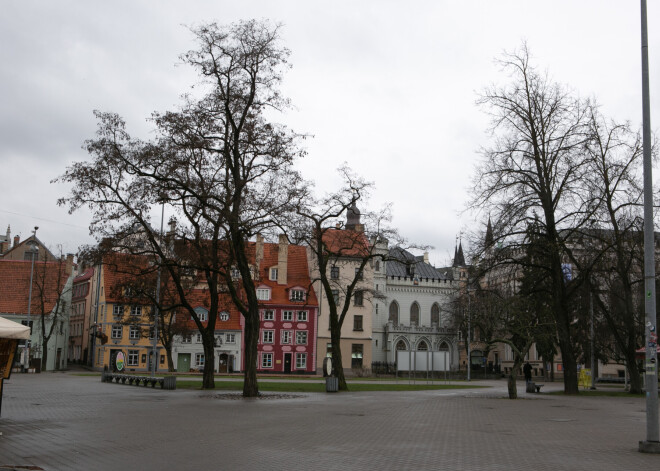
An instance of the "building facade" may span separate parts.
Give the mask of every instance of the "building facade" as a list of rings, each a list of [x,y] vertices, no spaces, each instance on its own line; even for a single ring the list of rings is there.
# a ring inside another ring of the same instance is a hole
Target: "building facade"
[[[153,322],[150,315],[153,307],[147,298],[132,295],[127,285],[131,279],[131,266],[147,262],[139,257],[123,254],[111,254],[105,258],[98,271],[98,290],[94,294],[97,298],[96,306],[94,310],[95,321],[93,325],[93,351],[92,364],[95,369],[122,370],[140,372],[150,371],[153,354]],[[167,370],[165,350],[158,341],[156,352],[156,370]]]
[[[316,368],[318,373],[322,371],[324,359],[332,356],[330,321],[330,312],[328,296],[333,296],[339,312],[346,301],[346,287],[357,277],[357,283],[351,297],[348,301],[349,305],[341,330],[340,344],[343,369],[345,373],[362,374],[365,369],[371,368],[372,358],[372,315],[374,308],[374,269],[377,264],[377,257],[371,256],[377,248],[366,239],[363,226],[360,221],[360,214],[355,207],[348,210],[345,228],[334,228],[326,229],[323,235],[323,242],[328,251],[330,259],[327,276],[332,290],[328,294],[322,287],[319,277],[319,270],[314,253],[308,249],[311,278],[314,282],[314,289],[319,298],[319,312]],[[361,271],[360,267],[366,256],[370,259]]]
[[[90,336],[90,324],[92,309],[93,294],[92,284],[94,277],[94,267],[85,270],[85,271],[74,278],[72,286],[71,313],[69,320],[69,338],[68,359],[69,363],[84,364],[88,363]]]
[[[454,326],[453,309],[455,300],[460,284],[456,270],[452,268],[437,269],[428,263],[428,256],[415,256],[409,252],[396,247],[390,249],[386,260],[376,267],[374,280],[376,290],[383,295],[375,299],[373,317],[373,359],[376,365],[384,363],[395,365],[397,371],[453,371],[459,368],[459,335]]]
[[[278,244],[264,243],[262,237],[258,236],[255,249],[258,271],[256,286],[257,296],[260,301],[260,332],[258,344],[258,369],[259,373],[312,374],[316,372],[317,333],[318,323],[318,302],[309,275],[307,253],[304,247],[289,244],[286,236],[280,235]]]

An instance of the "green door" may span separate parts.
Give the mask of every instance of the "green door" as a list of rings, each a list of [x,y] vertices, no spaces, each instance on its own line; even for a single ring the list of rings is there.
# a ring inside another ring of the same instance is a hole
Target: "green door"
[[[191,355],[190,353],[180,353],[178,354],[177,365],[177,371],[180,372],[189,372],[190,369]]]

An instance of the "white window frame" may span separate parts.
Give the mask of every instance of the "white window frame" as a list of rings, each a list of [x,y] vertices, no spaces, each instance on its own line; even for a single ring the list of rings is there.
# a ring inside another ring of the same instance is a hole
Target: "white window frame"
[[[140,305],[132,305],[130,310],[130,314],[133,316],[141,316],[142,314],[142,306]]]
[[[139,340],[140,338],[140,330],[139,326],[132,325],[130,326],[129,327],[129,340]]]
[[[114,324],[113,326],[112,324],[111,335],[111,339],[121,339],[123,334],[123,326],[118,324]]]
[[[262,343],[265,344],[273,344],[274,342],[274,330],[263,330],[262,333]]]
[[[120,304],[114,304],[113,307],[113,316],[117,318],[121,318],[123,316],[124,312],[124,305]]]
[[[269,271],[269,280],[273,281],[277,281],[278,279],[278,268],[276,267],[271,267]]]
[[[262,369],[266,368],[271,369],[273,368],[273,353],[268,352],[270,353],[263,352],[262,355],[261,363],[261,367]]]
[[[281,344],[286,345],[288,345],[292,343],[292,331],[290,330],[282,330],[281,333]]]
[[[270,300],[270,296],[271,290],[268,288],[257,288],[256,293],[258,301],[259,300],[264,301],[268,301]]]
[[[300,331],[296,331],[296,337],[295,342],[296,340],[296,345],[307,345],[308,337],[308,331],[298,330]]]
[[[263,313],[263,320],[266,321],[274,321],[275,319],[275,312],[276,311],[268,309],[270,310],[264,310]]]
[[[308,311],[297,311],[296,313],[296,317],[298,322],[307,322],[308,320]]]
[[[195,367],[199,368],[203,368],[205,364],[205,354],[199,352],[195,354]]]
[[[185,343],[188,344],[192,343],[192,337],[191,333],[187,333],[181,335],[182,338],[181,343]]]
[[[230,344],[234,344],[235,342],[235,334],[233,333],[226,333],[226,338],[225,343]]]
[[[128,350],[127,359],[127,366],[139,366],[139,350]]]
[[[229,312],[225,311],[224,311],[219,314],[219,319],[224,322],[228,321],[230,317],[230,316]]]
[[[300,289],[292,289],[290,293],[290,300],[296,302],[300,302],[305,301],[305,294],[304,290]]]
[[[293,321],[294,317],[294,311],[286,310],[288,311],[282,311],[282,321]]]
[[[296,369],[306,369],[306,367],[307,353],[296,353]]]

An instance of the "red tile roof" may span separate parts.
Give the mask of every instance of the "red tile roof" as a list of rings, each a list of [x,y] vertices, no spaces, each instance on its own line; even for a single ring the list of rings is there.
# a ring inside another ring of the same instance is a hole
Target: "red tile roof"
[[[264,246],[264,257],[260,269],[260,280],[255,283],[257,287],[266,285],[271,289],[271,300],[262,304],[299,304],[309,306],[318,306],[318,301],[312,286],[309,274],[306,249],[302,246],[292,245],[288,245],[287,281],[287,285],[280,285],[275,281],[269,280],[268,268],[277,266],[278,262],[278,258],[279,244],[267,243]],[[290,289],[298,287],[307,292],[306,302],[297,303],[290,301],[289,296]]]
[[[370,246],[364,232],[345,229],[338,229],[330,228],[323,231],[323,241],[329,253],[339,256],[350,257],[361,257],[369,254]]]
[[[31,261],[0,260],[0,313],[11,314],[27,314],[31,268]],[[65,272],[65,263],[51,262],[35,261],[32,288],[32,299],[31,314],[41,314],[40,285],[42,284],[39,280],[45,279],[44,297],[45,301],[44,309],[48,314],[53,308],[57,300],[57,292],[62,290],[68,278]]]

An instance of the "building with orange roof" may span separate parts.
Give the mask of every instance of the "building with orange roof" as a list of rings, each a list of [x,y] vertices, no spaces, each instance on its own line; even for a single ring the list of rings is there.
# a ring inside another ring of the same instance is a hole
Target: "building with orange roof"
[[[89,321],[93,330],[91,363],[94,369],[108,368],[113,371],[121,370],[150,372],[153,355],[153,334],[151,312],[153,306],[147,297],[133,295],[129,284],[139,276],[149,261],[144,257],[120,253],[113,253],[104,257],[103,262],[96,270],[95,276],[98,289],[91,293],[93,301],[93,322]],[[165,350],[158,341],[156,355],[156,370],[167,370]]]
[[[90,328],[91,324],[94,287],[96,279],[94,266],[86,269],[73,279],[71,306],[71,314],[69,320],[69,330],[68,363],[87,364],[89,357],[89,348],[93,332]]]
[[[329,253],[333,253],[328,280],[333,288],[331,293],[327,293],[322,289],[317,265],[314,254],[308,249],[308,255],[314,287],[319,294],[319,310],[316,365],[317,371],[322,371],[324,358],[332,356],[330,321],[328,295],[332,295],[341,306],[344,302],[344,291],[357,275],[362,260],[375,250],[380,250],[371,246],[364,233],[364,227],[360,221],[360,212],[354,207],[347,212],[347,222],[344,228],[329,228],[323,232],[323,241]],[[340,345],[344,372],[358,372],[365,368],[370,368],[372,361],[372,316],[374,300],[380,288],[374,284],[374,271],[382,269],[377,257],[362,270],[341,330]]]
[[[47,337],[52,324],[55,323],[48,341],[47,370],[64,369],[67,365],[68,321],[71,303],[71,287],[74,273],[73,266],[73,255],[52,261],[47,256],[49,252],[35,236],[29,260],[0,258],[0,316],[32,327],[31,337],[28,342],[21,342],[19,353],[16,357],[16,366],[22,365],[39,370],[44,351],[44,344],[42,336],[42,313]],[[37,254],[45,254],[47,260],[37,259]]]
[[[318,319],[318,301],[310,279],[306,248],[289,244],[286,235],[280,235],[278,243],[264,243],[262,236],[257,236],[255,247],[255,256],[258,268],[255,284],[260,305],[260,334],[258,344],[258,372],[263,373],[281,373],[316,374],[316,362]]]
[[[219,309],[214,334],[215,338],[214,369],[217,373],[232,373],[241,370],[242,346],[242,334],[244,326],[243,317],[233,303],[228,293],[219,293]],[[195,323],[188,312],[183,311],[176,314],[186,325],[187,329],[174,337],[172,358],[175,370],[179,372],[202,371],[206,361],[201,335]],[[197,289],[189,298],[200,320],[205,326],[208,321],[209,296],[207,290]]]

